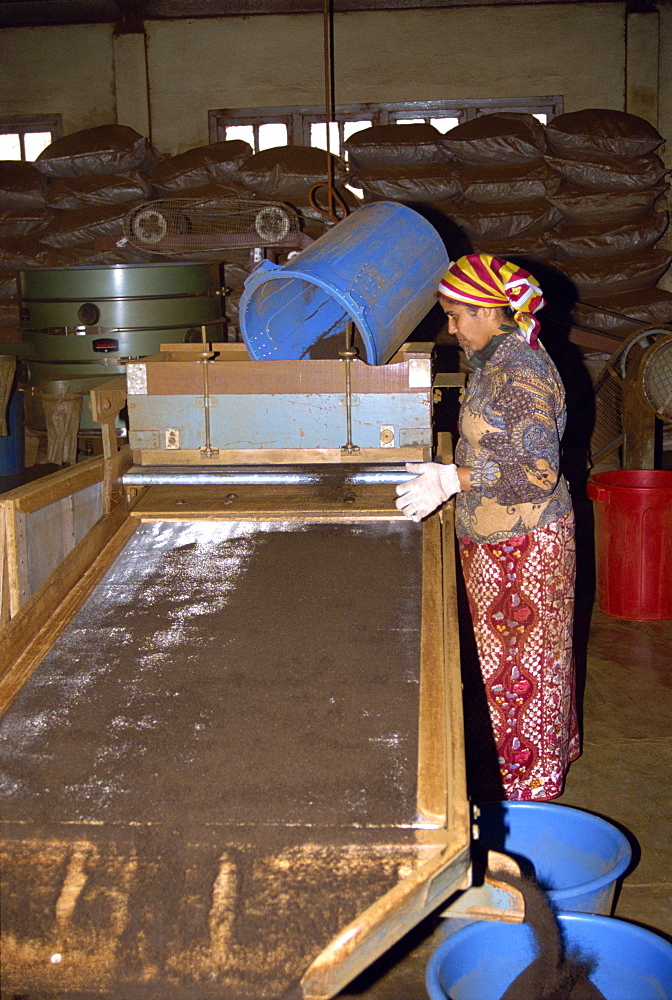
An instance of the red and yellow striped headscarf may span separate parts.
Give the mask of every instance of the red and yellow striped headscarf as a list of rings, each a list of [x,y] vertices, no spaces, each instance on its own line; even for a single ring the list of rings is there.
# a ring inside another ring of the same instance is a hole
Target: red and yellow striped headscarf
[[[476,306],[492,307],[511,306],[515,322],[532,348],[537,349],[537,340],[540,324],[533,314],[540,310],[545,303],[541,290],[535,278],[524,269],[506,260],[485,254],[469,254],[453,262],[439,284],[438,294],[456,301]]]

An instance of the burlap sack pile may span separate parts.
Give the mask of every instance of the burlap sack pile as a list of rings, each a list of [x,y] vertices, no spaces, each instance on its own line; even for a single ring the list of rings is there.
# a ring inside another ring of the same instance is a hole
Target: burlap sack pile
[[[559,211],[548,201],[548,195],[555,187],[557,181],[544,162],[546,144],[543,125],[532,115],[524,113],[494,113],[475,118],[452,129],[443,137],[443,144],[454,156],[458,164],[462,201],[452,216],[470,238],[474,250],[505,256],[522,255],[544,260],[549,255],[543,237],[560,219]]]
[[[80,265],[149,262],[157,258],[153,255],[128,247],[102,252],[93,249],[95,237],[123,237],[123,219],[130,209],[151,197],[153,191],[149,177],[159,157],[145,138],[127,126],[109,125],[82,130],[55,140],[42,152],[34,163],[15,161],[0,161],[0,338],[7,340],[20,340],[16,295],[16,273],[21,270]]]
[[[365,200],[395,199],[423,211],[427,217],[442,216],[458,226],[465,242],[446,240],[449,253],[475,251],[522,259],[532,270],[535,262],[546,262],[571,281],[578,301],[574,313],[575,323],[622,335],[644,323],[672,323],[672,293],[655,287],[672,259],[658,244],[668,225],[666,169],[658,154],[663,139],[651,125],[636,116],[598,108],[561,115],[544,127],[532,114],[502,113],[480,116],[441,134],[430,125],[394,125],[362,130],[346,142],[353,183],[363,187]]]
[[[446,237],[447,248],[452,255],[470,250],[489,251],[492,243],[500,253],[547,252],[539,237],[559,220],[560,214],[546,199],[552,174],[543,159],[546,148],[543,128],[533,116],[522,114],[491,114],[466,122],[443,134],[429,124],[399,124],[368,128],[355,134],[345,144],[353,174],[352,183],[361,186],[366,201],[396,200],[422,211]],[[463,238],[457,238],[441,225],[442,218],[456,225]]]
[[[243,277],[251,272],[250,251],[226,248],[163,255],[132,247],[124,241],[124,220],[133,208],[155,199],[188,198],[214,210],[232,198],[279,200],[293,206],[302,220],[303,231],[315,240],[334,223],[310,203],[309,190],[317,183],[327,184],[327,163],[325,151],[309,147],[285,145],[255,154],[247,141],[231,140],[195,147],[171,157],[160,158],[146,139],[127,126],[109,125],[79,131],[54,141],[33,163],[0,161],[0,336],[7,340],[20,339],[16,294],[16,272],[34,268],[170,261],[223,261],[232,277],[224,282],[233,289],[226,305],[230,320],[237,326],[237,310]],[[348,172],[342,160],[332,156],[333,179],[350,211],[355,211],[361,201],[343,187]],[[98,236],[120,240],[116,248],[103,251],[93,248]],[[326,207],[326,191],[318,192],[318,204]]]
[[[40,242],[57,250],[90,247],[96,237],[115,236],[123,232],[123,219],[130,209],[146,200],[152,189],[147,178],[159,158],[146,139],[128,126],[108,125],[79,131],[56,140],[39,155],[34,164],[48,181],[47,208],[50,217],[38,234]]]
[[[349,164],[333,156],[333,180],[352,212],[362,203],[344,187],[347,181],[364,191],[363,201],[392,200],[411,205],[437,225],[452,256],[473,250],[549,263],[573,282],[578,300],[575,322],[619,333],[645,322],[672,323],[672,294],[656,287],[672,256],[657,245],[668,224],[666,170],[659,155],[662,138],[645,120],[621,112],[591,109],[559,116],[545,127],[529,113],[500,113],[480,116],[442,134],[430,124],[415,123],[368,127],[350,137],[345,145]],[[300,216],[305,233],[316,239],[334,224],[310,203],[308,194],[313,185],[327,183],[326,152],[310,147],[285,145],[253,154],[251,145],[238,139],[205,145],[160,160],[146,139],[128,127],[113,125],[83,130],[53,142],[34,163],[0,162],[0,325],[16,324],[15,275],[19,269],[89,264],[138,263],[170,259],[212,259],[212,253],[163,256],[125,246],[109,253],[92,250],[96,236],[123,236],[123,220],[133,207],[154,198],[193,198],[212,208],[233,197],[273,199],[292,205]],[[250,271],[249,252],[224,249],[214,255],[246,274]],[[236,273],[229,311],[235,319],[240,274]],[[324,188],[317,201],[326,208]]]
[[[671,253],[656,246],[668,227],[666,168],[657,153],[664,140],[648,122],[632,114],[601,109],[589,109],[559,116],[545,128],[548,150],[545,163],[562,178],[557,190],[549,199],[562,212],[562,220],[547,238],[556,265],[573,283],[580,297],[573,318],[580,325],[622,335],[644,323],[672,323],[672,294],[655,286],[672,262]]]

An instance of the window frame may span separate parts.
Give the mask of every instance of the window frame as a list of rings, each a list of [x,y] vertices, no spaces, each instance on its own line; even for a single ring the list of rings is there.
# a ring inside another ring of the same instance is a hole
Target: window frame
[[[11,134],[18,134],[19,138],[21,154],[21,162],[35,162],[26,159],[25,150],[25,134],[33,132],[51,132],[52,142],[63,135],[62,114],[41,114],[39,115],[0,116],[0,134],[4,135]]]
[[[339,152],[343,147],[343,126],[348,121],[371,120],[371,125],[383,125],[421,118],[428,122],[431,118],[446,117],[457,118],[460,124],[484,114],[499,112],[512,112],[538,114],[547,114],[547,122],[563,112],[563,96],[554,96],[500,99],[474,99],[385,103],[369,103],[340,105],[335,108],[334,119],[338,125],[339,139]],[[226,140],[226,127],[238,125],[251,125],[253,129],[255,153],[259,148],[259,126],[270,123],[284,124],[287,128],[287,144],[310,145],[310,125],[325,122],[326,117],[325,106],[276,106],[278,107],[226,108],[208,111],[209,142],[213,143]]]

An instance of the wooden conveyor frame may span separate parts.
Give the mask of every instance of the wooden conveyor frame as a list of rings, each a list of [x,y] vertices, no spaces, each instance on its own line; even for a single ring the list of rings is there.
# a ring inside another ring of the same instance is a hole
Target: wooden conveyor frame
[[[428,827],[414,832],[423,856],[428,858],[340,932],[310,964],[300,981],[304,998],[330,998],[427,915],[470,883],[470,813],[466,794],[455,582],[455,561],[452,510],[448,507],[425,521],[423,528],[423,575],[418,764],[418,808]],[[63,499],[86,480],[103,475],[105,512],[36,592],[23,601],[16,591],[11,618],[0,633],[0,713],[7,707],[127,543],[142,520],[324,520],[358,520],[399,518],[391,486],[366,486],[353,506],[351,498],[329,505],[315,499],[308,488],[250,488],[248,495],[242,489],[235,510],[217,503],[223,492],[219,487],[194,487],[185,495],[185,487],[147,487],[130,496],[120,485],[121,470],[131,462],[127,449],[117,453],[115,436],[103,463],[96,459],[82,470],[66,469],[45,481],[21,488],[18,496],[3,497],[6,522],[46,497]],[[17,547],[10,534],[5,563],[16,565]]]

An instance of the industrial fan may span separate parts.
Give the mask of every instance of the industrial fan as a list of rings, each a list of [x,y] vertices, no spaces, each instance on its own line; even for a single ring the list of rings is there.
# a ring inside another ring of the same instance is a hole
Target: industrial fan
[[[606,364],[595,385],[595,423],[591,441],[591,459],[594,466],[622,446],[622,468],[653,468],[657,418],[672,424],[672,328],[655,327],[637,332],[626,341]]]
[[[172,198],[148,202],[133,209],[124,220],[124,234],[128,242],[135,247],[155,253],[179,253],[238,248],[302,248],[305,239],[300,229],[299,217],[293,208],[281,202],[230,198],[216,202],[185,198]]]

